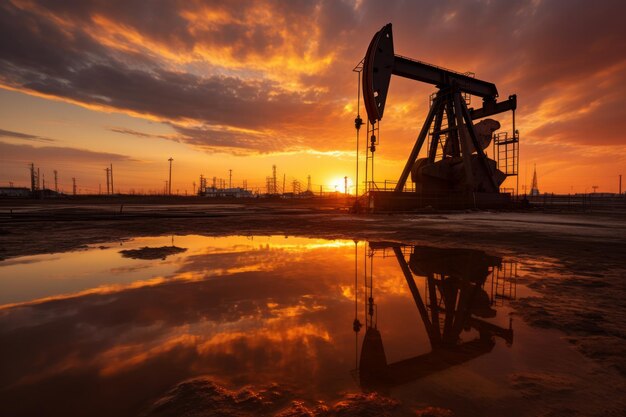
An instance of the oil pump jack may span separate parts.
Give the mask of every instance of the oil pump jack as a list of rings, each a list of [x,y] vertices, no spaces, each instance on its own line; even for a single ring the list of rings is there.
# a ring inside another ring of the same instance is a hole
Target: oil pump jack
[[[510,195],[500,193],[500,186],[508,175],[517,175],[517,171],[500,170],[496,161],[487,157],[485,151],[492,141],[493,133],[500,128],[500,123],[487,117],[508,111],[513,111],[513,135],[497,144],[506,146],[514,142],[513,152],[517,152],[517,133],[515,126],[516,95],[512,95],[506,100],[498,101],[498,91],[495,84],[453,71],[395,54],[391,24],[388,24],[375,34],[367,50],[362,67],[362,90],[368,121],[368,134],[372,131],[371,144],[377,143],[375,133],[384,113],[388,90],[392,75],[434,85],[437,89],[423,125],[393,192],[378,191],[369,187],[369,206],[375,210],[403,210],[426,205],[441,206],[452,204],[456,206],[500,206],[510,201]],[[466,99],[469,95],[482,98],[482,108],[467,108]],[[430,141],[426,157],[418,158],[421,149],[430,135]],[[405,187],[410,174],[416,189],[405,193]],[[494,141],[494,158],[498,157],[500,148]],[[369,146],[373,155],[376,146]]]

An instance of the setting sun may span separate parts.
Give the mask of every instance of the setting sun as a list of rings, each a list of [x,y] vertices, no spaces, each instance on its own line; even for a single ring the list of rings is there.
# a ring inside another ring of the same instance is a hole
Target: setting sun
[[[354,194],[354,187],[353,180],[349,177],[334,177],[329,181],[328,180],[327,185],[330,191],[345,193],[346,191],[346,180],[347,182],[347,194]]]

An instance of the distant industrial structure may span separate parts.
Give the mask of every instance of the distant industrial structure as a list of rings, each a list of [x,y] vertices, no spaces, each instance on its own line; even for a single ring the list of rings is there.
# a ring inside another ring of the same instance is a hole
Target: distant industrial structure
[[[532,183],[530,192],[530,196],[539,196],[540,194],[538,186],[537,173],[536,169],[536,165],[535,164],[534,169]]]
[[[167,183],[168,185],[167,189],[167,193],[168,195],[172,195],[171,189],[172,185],[172,163],[174,159],[171,156],[168,160],[169,164],[169,179]]]
[[[0,187],[0,196],[5,197],[22,198],[26,198],[31,196],[31,190],[26,187],[16,187],[11,186],[7,187]]]
[[[207,186],[207,180],[205,176],[201,174],[199,178],[199,186],[196,195],[203,197],[216,198],[220,197],[233,198],[251,198],[255,196],[251,191],[247,189],[247,180],[243,180],[243,187],[232,187],[232,174],[233,170],[229,168],[228,188],[226,185],[226,180],[213,176],[211,186]]]

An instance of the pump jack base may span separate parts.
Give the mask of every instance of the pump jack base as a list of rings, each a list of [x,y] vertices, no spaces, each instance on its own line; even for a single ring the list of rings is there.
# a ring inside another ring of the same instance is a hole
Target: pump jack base
[[[413,192],[371,191],[369,198],[369,207],[371,212],[408,212],[428,208],[449,210],[476,209],[505,209],[512,208],[513,204],[510,193],[496,193],[474,192],[467,193],[457,192],[453,192],[442,194],[425,194]]]

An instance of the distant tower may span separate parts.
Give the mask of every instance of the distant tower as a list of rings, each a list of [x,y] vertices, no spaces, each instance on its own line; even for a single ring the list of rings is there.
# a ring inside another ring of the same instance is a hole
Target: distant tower
[[[273,194],[277,194],[277,178],[276,165],[273,165],[272,168],[272,189],[271,193]]]
[[[57,170],[54,170],[54,182],[55,192],[58,193],[58,174]]]
[[[229,169],[229,187],[227,188],[232,189],[232,169]]]
[[[74,176],[72,179],[73,187],[72,186],[73,194],[74,195],[76,195],[77,188],[76,185],[76,179]]]
[[[539,193],[537,177],[536,166],[535,164],[534,170],[532,184],[530,194],[532,196],[537,196],[541,193]]]
[[[169,195],[171,195],[171,188],[172,180],[171,182],[172,170],[172,166],[173,158],[171,157],[168,159],[169,163],[169,177],[167,193]]]
[[[348,178],[346,175],[344,178],[344,194],[347,195],[348,193]]]
[[[36,190],[36,182],[37,184],[35,169],[33,162],[30,164],[30,168],[31,187],[31,192],[33,192],[33,194]]]
[[[107,166],[107,168],[105,168],[106,176],[107,191],[107,195],[110,194],[111,194],[110,189],[110,170]]]
[[[307,178],[307,192],[311,192],[311,175],[308,175]]]

